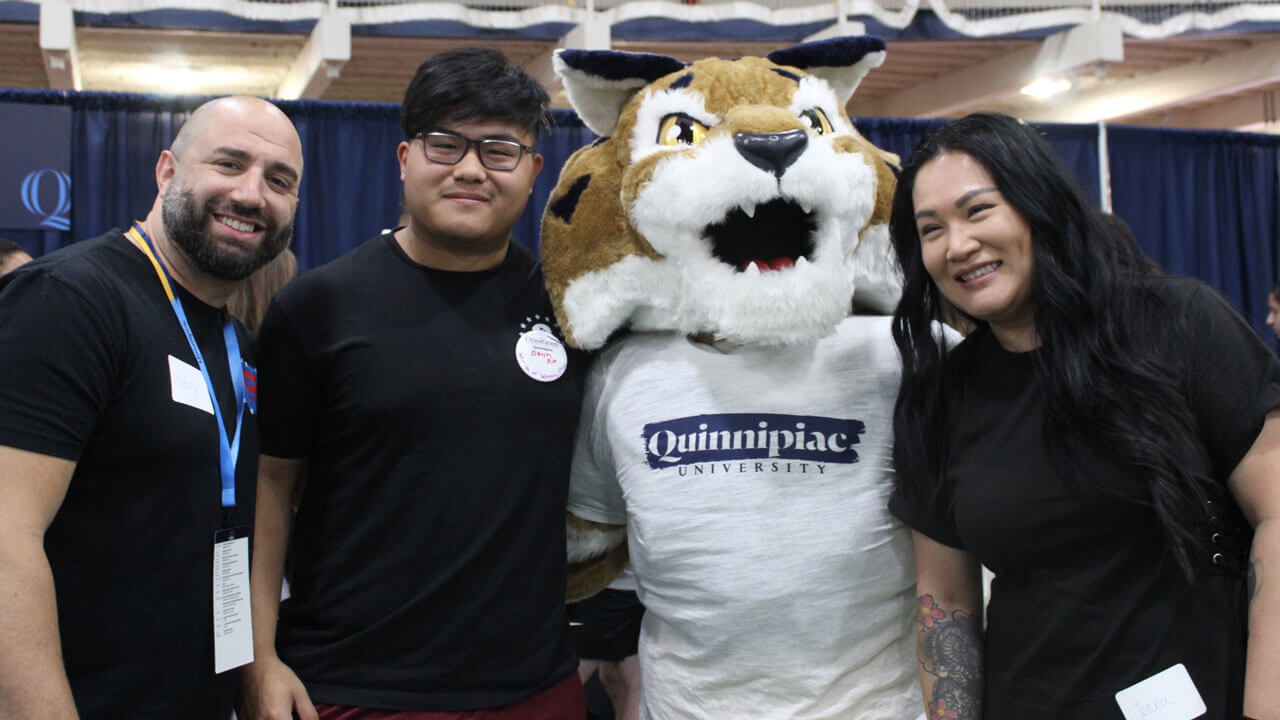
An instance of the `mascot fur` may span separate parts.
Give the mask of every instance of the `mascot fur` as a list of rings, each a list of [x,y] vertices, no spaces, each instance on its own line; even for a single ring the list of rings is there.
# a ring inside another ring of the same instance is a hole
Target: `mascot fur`
[[[883,60],[884,43],[874,38],[839,38],[782,49],[765,58],[709,59],[687,65],[667,57],[609,51],[558,50],[555,61],[574,109],[600,140],[569,158],[543,218],[543,267],[559,323],[571,345],[598,352],[588,380],[569,496],[570,600],[602,590],[630,559],[646,614],[641,635],[643,718],[821,718],[897,720],[921,717],[913,639],[914,571],[909,534],[885,509],[891,488],[891,421],[900,368],[887,317],[850,314],[854,305],[883,314],[891,309],[899,287],[886,232],[896,159],[859,136],[843,108],[863,76]]]

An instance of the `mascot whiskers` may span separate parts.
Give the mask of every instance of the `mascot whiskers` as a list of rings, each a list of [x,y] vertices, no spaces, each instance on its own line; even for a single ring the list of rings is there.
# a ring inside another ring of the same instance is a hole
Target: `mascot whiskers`
[[[886,228],[896,159],[860,137],[843,109],[863,75],[883,60],[884,44],[873,38],[840,38],[781,49],[765,58],[709,59],[686,65],[668,57],[607,51],[558,50],[555,62],[574,108],[601,140],[577,152],[565,166],[543,220],[543,266],[560,325],[571,345],[599,351],[589,377],[569,497],[571,600],[602,589],[629,559],[647,612],[640,637],[644,718],[822,718],[897,720],[920,717],[913,639],[914,575],[909,534],[885,509],[891,488],[891,419],[900,369],[886,316],[851,314],[853,305],[884,313],[893,308],[897,286]]]

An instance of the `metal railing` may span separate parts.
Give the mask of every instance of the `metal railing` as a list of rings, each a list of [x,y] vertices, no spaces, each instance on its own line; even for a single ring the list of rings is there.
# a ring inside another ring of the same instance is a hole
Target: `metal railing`
[[[425,0],[42,0],[46,2],[69,2],[74,10],[97,13],[130,13],[161,9],[212,10],[251,20],[293,21],[317,18],[326,13],[340,13],[354,26],[430,20],[457,21],[479,29],[518,29],[551,22],[578,25],[588,22],[610,25],[638,18],[660,18],[689,23],[711,23],[743,19],[781,26],[837,21],[842,15],[850,20],[872,19],[891,28],[906,28],[920,11],[931,11],[948,27],[965,36],[988,37],[1088,23],[1105,14],[1117,16],[1126,35],[1148,38],[1167,37],[1195,30],[1217,30],[1241,23],[1280,21],[1280,0],[1230,3],[1195,0],[1161,0],[1157,2],[1107,2],[1084,0],[465,0],[461,2]]]

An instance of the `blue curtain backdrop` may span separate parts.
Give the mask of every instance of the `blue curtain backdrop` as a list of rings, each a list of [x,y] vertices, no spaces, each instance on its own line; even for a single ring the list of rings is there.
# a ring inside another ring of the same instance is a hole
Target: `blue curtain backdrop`
[[[1091,125],[1037,124],[1037,128],[1059,154],[1074,173],[1081,187],[1094,201],[1094,205],[1100,205],[1100,179],[1098,149],[1098,127]],[[870,118],[855,118],[855,125],[863,136],[878,147],[897,154],[903,162],[907,160],[916,144],[932,130],[947,121],[941,120],[917,120]]]
[[[1253,134],[1108,127],[1107,131],[1113,211],[1128,222],[1145,250],[1169,272],[1199,277],[1222,291],[1270,343],[1275,339],[1265,326],[1266,294],[1280,271],[1280,161],[1280,138]],[[398,105],[297,101],[279,103],[298,128],[303,144],[305,168],[293,245],[303,269],[319,265],[351,249],[398,220],[401,187],[394,149],[403,138],[399,128]],[[4,128],[6,103],[64,104],[72,109],[72,223],[70,231],[11,231],[0,227],[0,232],[40,255],[146,215],[155,196],[154,168],[157,157],[201,98],[163,98],[134,95],[0,90],[0,129]],[[537,250],[539,218],[566,158],[595,137],[570,111],[556,111],[553,128],[538,143],[546,161],[527,208],[514,233],[518,240]],[[1076,174],[1083,187],[1096,202],[1099,197],[1098,128],[1092,125],[1039,125],[1040,129]],[[939,120],[857,119],[859,130],[874,143],[903,157]]]
[[[318,266],[371,238],[384,228],[396,226],[399,215],[401,188],[396,149],[402,137],[397,106],[384,104],[300,101],[280,104],[293,120],[301,138],[304,157],[303,183],[295,224],[294,251],[302,268]]]
[[[1115,126],[1108,131],[1112,198],[1118,213],[1128,221],[1146,252],[1169,273],[1195,276],[1220,289],[1268,341],[1274,343],[1274,335],[1265,325],[1267,294],[1280,273],[1280,210],[1278,206],[1280,137],[1224,132],[1165,130]]]

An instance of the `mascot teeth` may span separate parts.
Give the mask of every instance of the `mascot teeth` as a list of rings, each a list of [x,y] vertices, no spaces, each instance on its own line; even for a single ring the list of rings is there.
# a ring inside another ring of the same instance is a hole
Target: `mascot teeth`
[[[755,205],[743,205],[741,209],[748,218],[754,218],[756,210]]]
[[[804,259],[802,256],[796,260],[786,257],[778,257],[771,260],[748,261],[740,264],[738,268],[741,272],[752,275],[759,275],[762,269],[770,271],[778,271],[796,266]]]
[[[749,263],[754,263],[762,270],[779,270],[792,266],[799,257],[813,254],[818,233],[818,217],[791,200],[776,199],[754,207],[754,212],[749,215],[744,208],[734,207],[722,221],[707,227],[702,234],[709,246],[713,257],[723,263],[739,270],[745,270]]]

